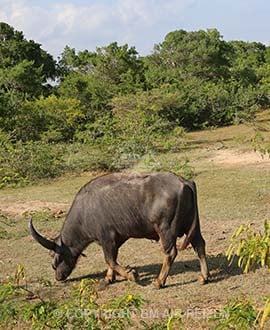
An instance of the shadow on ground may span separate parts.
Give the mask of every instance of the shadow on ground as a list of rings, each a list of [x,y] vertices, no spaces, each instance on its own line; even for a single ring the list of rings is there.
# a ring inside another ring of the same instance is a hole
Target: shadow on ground
[[[226,279],[233,276],[239,275],[243,272],[237,265],[237,258],[230,266],[226,257],[222,254],[208,256],[208,262],[210,275],[209,283],[216,283]],[[141,266],[137,266],[136,269],[140,276],[140,281],[137,283],[142,286],[146,286],[152,283],[152,282],[158,275],[161,268],[161,264],[150,264]],[[188,272],[198,272],[198,276],[200,273],[199,259],[192,259],[194,260],[182,261],[178,261],[174,262],[170,271],[170,275],[176,276],[180,274],[184,274]],[[96,273],[68,279],[66,282],[73,282],[88,278],[88,279],[103,280],[106,274],[106,271]],[[191,283],[196,281],[196,279],[186,279],[182,278],[178,283],[168,286],[177,286]],[[123,281],[124,280],[118,277],[117,282]]]

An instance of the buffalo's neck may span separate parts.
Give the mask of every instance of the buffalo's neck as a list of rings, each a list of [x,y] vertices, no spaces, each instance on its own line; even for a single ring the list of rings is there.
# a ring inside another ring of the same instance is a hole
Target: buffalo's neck
[[[65,246],[69,247],[73,255],[80,255],[82,252],[94,239],[88,235],[85,235],[85,232],[80,224],[67,218],[63,225],[61,232],[61,239]]]

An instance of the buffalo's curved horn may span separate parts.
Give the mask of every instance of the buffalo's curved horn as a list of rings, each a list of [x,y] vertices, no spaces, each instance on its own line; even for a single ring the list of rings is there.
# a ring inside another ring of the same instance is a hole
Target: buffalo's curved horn
[[[60,247],[53,241],[49,240],[38,233],[34,227],[32,221],[32,217],[29,221],[29,229],[32,236],[37,242],[47,249],[52,250],[55,252],[59,253]]]

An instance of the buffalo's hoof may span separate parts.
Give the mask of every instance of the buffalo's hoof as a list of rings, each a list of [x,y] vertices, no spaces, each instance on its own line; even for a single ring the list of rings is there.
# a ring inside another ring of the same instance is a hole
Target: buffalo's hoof
[[[111,278],[107,278],[107,276],[104,280],[104,282],[108,283],[106,284],[110,284],[114,283],[114,280]]]
[[[199,283],[202,285],[204,285],[208,283],[208,278],[205,279],[201,274],[198,279]]]
[[[161,283],[159,279],[157,277],[157,279],[153,281],[153,284],[156,289],[160,289],[165,287],[165,284]]]
[[[136,269],[132,269],[128,270],[128,280],[135,282],[138,282],[139,280],[139,275]]]
[[[110,284],[114,283],[116,278],[114,274],[113,276],[106,276],[104,280],[106,282],[108,283],[106,284]]]

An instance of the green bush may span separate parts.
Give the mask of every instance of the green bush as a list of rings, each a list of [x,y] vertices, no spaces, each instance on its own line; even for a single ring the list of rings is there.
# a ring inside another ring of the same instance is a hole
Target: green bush
[[[216,324],[210,329],[217,330],[225,330],[229,329],[242,330],[248,330],[252,329],[257,317],[257,312],[249,301],[245,301],[237,299],[231,301],[226,305],[222,309],[216,313],[210,318],[210,323],[214,322]]]
[[[236,255],[238,258],[238,263],[239,267],[243,268],[245,274],[251,270],[255,270],[259,266],[270,268],[270,225],[268,221],[265,221],[264,226],[264,233],[257,232],[252,229],[250,224],[246,225],[242,225],[237,229],[235,231],[231,239],[231,243],[226,253],[226,256],[231,263]]]
[[[9,138],[2,135],[0,138],[0,165],[1,163],[0,172],[0,187],[11,185],[23,185],[36,180],[46,178],[53,178],[63,173],[65,166],[63,160],[63,156],[65,149],[62,145],[51,145],[38,142],[29,142],[25,143],[21,142],[12,143]]]
[[[54,94],[46,98],[42,97],[33,101],[25,101],[15,116],[15,122],[14,133],[17,140],[29,141],[30,140],[39,140],[41,139],[45,142],[51,142],[68,141],[72,140],[75,133],[79,128],[80,124],[83,120],[85,115],[85,110],[78,99],[57,97]]]
[[[114,148],[106,145],[89,143],[82,143],[76,142],[67,146],[64,156],[64,162],[66,171],[76,173],[80,173],[86,171],[108,171],[116,169],[113,164],[116,162],[116,155],[113,150]]]
[[[168,141],[173,142],[172,137],[175,138],[180,134],[180,130],[174,130],[175,125],[170,124],[167,120],[163,119],[159,116],[158,110],[144,107],[143,99],[136,95],[127,97],[123,96],[118,98],[114,98],[112,102],[112,114],[107,114],[98,118],[94,123],[89,123],[84,132],[80,132],[76,135],[76,139],[91,146],[95,149],[99,149],[107,169],[119,169],[132,166],[143,156],[163,147],[168,148]],[[137,97],[142,103],[137,103]]]
[[[262,157],[270,157],[270,142],[264,137],[263,132],[270,132],[270,124],[268,121],[264,126],[257,128],[256,126],[254,136],[251,141],[253,146],[254,150],[259,152],[260,153]]]
[[[257,322],[259,319],[260,323],[260,328],[263,329],[266,323],[270,318],[270,296],[266,297],[265,298],[265,305],[262,307],[257,316]]]

